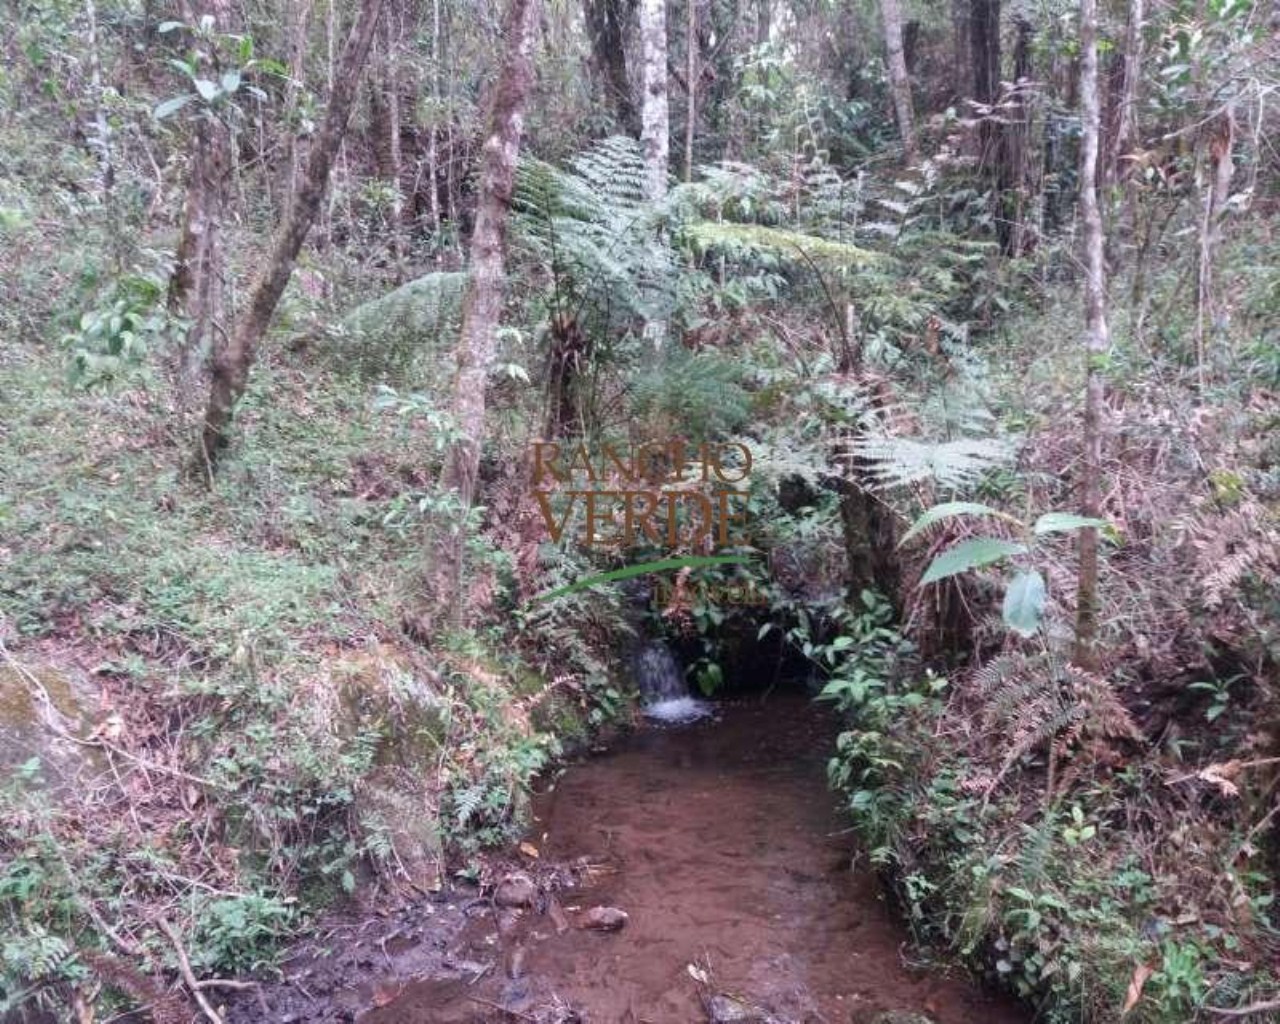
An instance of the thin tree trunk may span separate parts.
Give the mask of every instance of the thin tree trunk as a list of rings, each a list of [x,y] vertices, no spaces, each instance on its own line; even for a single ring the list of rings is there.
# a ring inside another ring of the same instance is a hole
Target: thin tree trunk
[[[1234,104],[1229,103],[1215,119],[1209,139],[1209,159],[1212,175],[1205,189],[1198,269],[1196,338],[1198,383],[1202,389],[1205,383],[1206,339],[1206,325],[1215,315],[1214,277],[1217,250],[1221,241],[1222,223],[1234,173],[1233,149],[1235,138]]]
[[[311,0],[294,0],[290,5],[291,26],[290,33],[289,76],[286,87],[283,119],[288,133],[288,152],[282,175],[281,202],[278,208],[282,215],[291,205],[304,152],[303,140],[298,131],[298,108],[302,82],[305,74],[307,30],[311,9]]]
[[[394,263],[394,283],[398,285],[404,281],[406,252],[404,233],[403,164],[402,155],[399,60],[400,24],[393,4],[387,10],[383,19],[386,49],[386,89],[388,148],[388,175],[392,192],[391,229],[391,246]]]
[[[177,373],[182,382],[187,384],[206,360],[208,351],[216,344],[215,331],[222,330],[224,262],[221,235],[230,182],[232,155],[230,132],[226,123],[211,110],[194,122],[188,187],[184,205],[183,222],[173,269],[168,285],[167,304],[170,313],[186,317],[190,325],[177,356]],[[184,12],[193,23],[201,16],[211,16],[218,31],[229,32],[233,28],[227,0],[210,0],[198,14],[194,9]]]
[[[1020,16],[1016,22],[1016,38],[1013,61],[1014,88],[1001,148],[1001,168],[998,187],[1002,198],[1002,239],[1006,253],[1016,257],[1024,253],[1026,234],[1026,206],[1028,173],[1027,154],[1030,135],[1031,109],[1029,94],[1032,71],[1031,55],[1034,30],[1030,22]]]
[[[222,329],[224,264],[222,240],[222,222],[226,206],[230,165],[230,142],[228,129],[220,119],[211,116],[198,121],[194,130],[190,178],[184,209],[184,223],[169,284],[167,302],[170,312],[187,317],[190,325],[177,358],[180,378],[188,381],[204,363],[209,350],[216,345],[215,332]]]
[[[640,133],[640,119],[636,108],[627,61],[626,45],[627,31],[634,17],[635,0],[584,0],[584,15],[591,48],[593,71],[608,95],[622,131],[634,136]]]
[[[902,17],[899,0],[879,0],[887,53],[888,76],[901,141],[907,163],[915,163],[918,155],[915,132],[910,80],[904,51]]]
[[[665,0],[640,0],[640,29],[643,71],[642,122],[642,141],[646,171],[645,194],[651,204],[660,204],[667,196],[669,172],[669,116],[666,11]],[[661,348],[666,342],[667,324],[662,320],[653,320],[644,324],[644,335],[652,341],[655,348]]]
[[[440,89],[440,54],[441,0],[432,0],[431,85],[432,108],[429,128],[427,157],[428,165],[429,209],[432,234],[432,245],[439,256],[439,235],[441,227],[441,214],[439,194],[439,181],[438,122],[442,109]]]
[[[772,0],[756,0],[755,42],[757,46],[767,44],[770,40],[772,24]]]
[[[110,195],[114,182],[114,171],[111,138],[112,133],[105,107],[105,95],[102,79],[98,37],[97,15],[94,0],[85,0],[85,11],[87,24],[86,44],[94,106],[94,137],[90,143],[99,164],[99,187],[101,196]]]
[[[667,45],[665,0],[640,0],[640,26],[643,61],[642,137],[647,174],[646,194],[651,202],[657,203],[666,197],[668,182],[669,123]]]
[[[489,103],[489,133],[482,150],[477,215],[471,240],[470,277],[463,303],[453,394],[453,410],[459,437],[444,460],[441,485],[456,494],[462,511],[454,529],[436,545],[438,560],[430,581],[437,612],[449,607],[459,611],[466,518],[476,494],[486,414],[485,386],[497,353],[497,336],[505,295],[505,237],[522,135],[524,112],[535,78],[534,52],[540,0],[509,0],[503,32],[507,48]]]
[[[684,166],[684,182],[691,182],[693,171],[693,153],[697,115],[697,93],[698,73],[697,62],[699,45],[697,35],[697,0],[686,0],[687,8],[686,43],[686,73],[687,95]]]
[[[958,100],[969,93],[972,80],[969,76],[971,65],[971,33],[969,0],[951,0],[950,7],[952,29],[953,81],[953,90]]]
[[[976,103],[993,108],[999,99],[1000,76],[1000,0],[970,0],[970,53],[973,71],[973,98]],[[993,112],[981,116],[979,133],[980,145],[980,166],[998,190],[1001,165],[1001,125]]]
[[[248,306],[225,345],[220,347],[214,359],[210,391],[202,430],[196,449],[193,468],[211,479],[222,449],[226,446],[234,409],[244,393],[259,344],[289,280],[296,258],[321,207],[333,162],[344,135],[381,6],[381,0],[363,0],[338,65],[325,118],[309,154],[308,163],[287,216],[274,238],[269,261],[252,288]]]
[[[1099,145],[1101,125],[1098,75],[1097,0],[1082,0],[1080,33],[1082,62],[1080,80],[1082,112],[1082,131],[1080,181],[1081,213],[1084,229],[1086,273],[1086,387],[1083,432],[1081,499],[1083,515],[1097,517],[1101,510],[1102,419],[1105,394],[1102,362],[1110,348],[1107,308],[1103,230],[1098,195]],[[1098,529],[1088,527],[1080,532],[1075,663],[1088,670],[1096,670],[1099,660],[1097,636],[1099,609]]]
[[[1131,151],[1137,142],[1139,89],[1141,85],[1141,65],[1143,54],[1142,26],[1145,15],[1145,0],[1129,0],[1123,58],[1121,91],[1117,102],[1116,123],[1106,163],[1106,181],[1116,181],[1121,171],[1120,162],[1122,157]]]

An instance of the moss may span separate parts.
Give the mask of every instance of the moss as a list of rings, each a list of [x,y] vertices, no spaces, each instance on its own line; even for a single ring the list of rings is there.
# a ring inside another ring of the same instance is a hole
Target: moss
[[[433,768],[437,754],[446,739],[448,728],[447,706],[423,671],[415,666],[407,655],[388,645],[379,645],[371,649],[349,654],[329,664],[329,674],[337,686],[338,703],[341,713],[337,728],[340,735],[349,738],[369,729],[376,730],[379,740],[374,763],[386,767],[396,766],[423,773]]]

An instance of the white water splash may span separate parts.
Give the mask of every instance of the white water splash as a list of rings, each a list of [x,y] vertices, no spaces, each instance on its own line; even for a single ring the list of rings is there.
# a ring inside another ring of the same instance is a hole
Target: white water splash
[[[688,696],[667,698],[643,707],[644,716],[669,724],[686,724],[713,715],[712,706],[707,702]]]

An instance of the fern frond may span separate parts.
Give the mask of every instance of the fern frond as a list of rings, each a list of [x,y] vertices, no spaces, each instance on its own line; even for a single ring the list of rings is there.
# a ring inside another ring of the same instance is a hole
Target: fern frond
[[[869,486],[887,489],[932,481],[943,490],[957,490],[977,483],[985,474],[1010,462],[1013,455],[1011,444],[1002,439],[989,437],[930,442],[911,438],[866,436],[852,441],[852,453],[863,463]]]
[[[751,224],[740,224],[722,221],[702,221],[686,225],[683,230],[687,239],[701,251],[722,250],[731,258],[744,259],[765,255],[790,261],[811,261],[828,269],[843,271],[857,270],[884,261],[887,257],[856,245],[802,232]]]

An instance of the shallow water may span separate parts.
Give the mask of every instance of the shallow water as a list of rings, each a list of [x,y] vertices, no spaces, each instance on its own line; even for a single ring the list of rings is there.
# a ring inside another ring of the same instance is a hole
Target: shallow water
[[[705,999],[714,993],[730,992],[789,1021],[863,1023],[885,1009],[926,1013],[940,1024],[1013,1024],[1030,1018],[1012,1004],[986,996],[971,982],[909,967],[905,932],[887,910],[874,877],[850,868],[853,844],[823,778],[835,726],[825,711],[798,697],[716,704],[716,717],[675,728],[649,725],[610,752],[570,768],[535,801],[536,824],[527,840],[539,849],[538,863],[578,864],[577,885],[559,890],[552,913],[489,913],[468,924],[463,943],[477,957],[506,965],[474,983],[433,980],[407,984],[398,998],[360,1018],[366,1024],[404,1024],[531,1019],[556,1002],[571,1005],[589,1024],[690,1024],[706,1020]],[[572,927],[580,911],[600,904],[620,908],[630,916],[620,933],[600,933]]]

